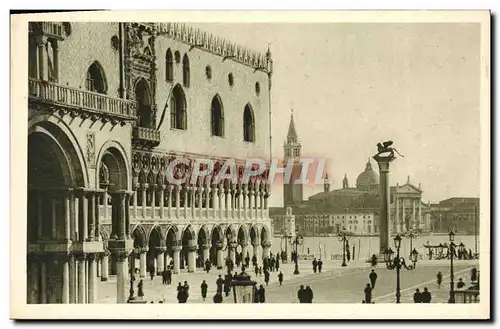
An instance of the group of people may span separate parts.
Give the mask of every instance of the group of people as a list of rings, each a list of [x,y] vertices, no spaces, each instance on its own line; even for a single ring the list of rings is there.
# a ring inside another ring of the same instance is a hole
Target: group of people
[[[300,303],[312,303],[313,297],[313,293],[312,289],[307,285],[304,289],[304,285],[301,285],[298,291],[297,296],[299,300]]]
[[[315,273],[319,272],[320,273],[322,272],[323,264],[323,262],[320,257],[319,261],[318,259],[317,261],[315,257],[313,261],[312,260],[313,272]]]
[[[361,302],[366,303],[373,303],[372,300],[372,292],[375,287],[378,276],[375,271],[376,270],[372,269],[369,275],[369,279],[370,283],[367,283],[367,284],[364,290],[365,297],[363,301]]]

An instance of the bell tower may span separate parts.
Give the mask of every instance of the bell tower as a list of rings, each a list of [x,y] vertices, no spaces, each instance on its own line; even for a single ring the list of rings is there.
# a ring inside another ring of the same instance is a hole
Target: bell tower
[[[298,139],[298,135],[295,127],[293,114],[293,110],[292,108],[288,132],[286,140],[284,144],[284,153],[285,165],[292,159],[293,161],[293,168],[291,178],[289,182],[284,181],[284,206],[294,205],[303,201],[303,188],[302,184],[295,184],[295,181],[300,178],[302,167],[300,161],[302,146]]]

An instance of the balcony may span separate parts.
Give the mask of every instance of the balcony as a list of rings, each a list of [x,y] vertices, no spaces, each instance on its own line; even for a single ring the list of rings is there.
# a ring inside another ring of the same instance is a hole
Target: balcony
[[[161,140],[161,136],[160,131],[154,129],[142,127],[134,127],[133,132],[133,143],[137,145],[138,144],[144,146],[151,147],[155,147],[159,145]]]
[[[64,27],[62,22],[30,22],[29,31],[37,34],[46,36],[50,38],[54,38],[59,40],[63,40],[65,32]]]
[[[112,121],[117,119],[120,121],[136,119],[135,112],[135,101],[112,97],[106,95],[55,84],[50,82],[29,78],[29,97],[30,105],[43,105],[50,108],[58,107],[66,109],[78,115],[82,112],[101,116]]]

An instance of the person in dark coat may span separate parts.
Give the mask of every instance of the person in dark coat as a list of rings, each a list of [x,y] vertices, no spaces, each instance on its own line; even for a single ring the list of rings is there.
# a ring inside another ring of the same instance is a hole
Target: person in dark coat
[[[280,273],[278,275],[278,280],[281,287],[283,280],[283,274],[280,270]]]
[[[150,270],[150,275],[152,282],[154,279],[155,273],[155,269],[153,266]]]
[[[265,303],[265,290],[263,286],[264,285],[260,285],[258,292],[259,299],[259,303]]]
[[[279,270],[280,262],[280,258],[278,253],[276,256],[275,268],[277,272]]]
[[[267,287],[269,282],[270,276],[270,272],[266,269],[264,272],[264,280],[266,284]]]
[[[322,272],[323,262],[320,258],[317,264],[318,268],[318,272],[320,273]]]
[[[230,288],[231,281],[229,280],[228,275],[225,275],[225,277],[223,285],[224,293],[226,297],[229,296]]]
[[[440,287],[441,286],[443,277],[441,272],[440,270],[437,274],[437,283],[439,289]]]
[[[138,290],[138,297],[140,297],[142,299],[144,297],[143,284],[143,280],[141,279],[138,284],[137,286]]]
[[[256,287],[255,285],[254,287],[254,296],[253,303],[259,303],[259,292],[257,288]]]
[[[201,285],[201,292],[203,300],[204,302],[206,299],[207,294],[208,286],[205,280],[204,279]]]
[[[317,271],[317,267],[318,263],[315,257],[313,261],[312,260],[313,272],[316,273]]]
[[[177,287],[177,291],[183,290],[182,289],[182,284],[183,283],[179,282]]]
[[[216,303],[222,303],[223,299],[222,294],[220,292],[216,292],[216,293],[213,298],[213,302]]]
[[[205,270],[208,274],[210,271],[211,267],[211,263],[209,259],[208,258],[205,262]]]
[[[463,289],[461,288],[465,287],[465,283],[464,283],[462,278],[459,278],[459,282],[457,284],[457,288],[459,289]]]
[[[430,303],[432,298],[431,295],[431,293],[429,292],[427,287],[424,287],[424,291],[422,292],[421,297],[422,303]]]
[[[177,298],[179,303],[186,303],[188,298],[188,293],[187,293],[185,288],[184,287],[180,287],[182,288],[177,292]]]
[[[368,283],[366,286],[366,288],[364,290],[365,295],[365,299],[366,303],[370,304],[371,302],[372,295],[372,291],[371,284]]]
[[[417,288],[413,296],[414,303],[422,303],[422,295],[419,289]]]
[[[164,269],[162,273],[162,284],[165,285],[167,284],[167,271]]]
[[[374,267],[378,266],[377,265],[377,256],[374,254],[373,254],[370,261],[371,262],[371,266]]]
[[[247,267],[249,267],[250,259],[248,252],[245,258],[245,267],[249,268]]]
[[[305,299],[305,290],[303,285],[301,285],[297,293],[297,297],[298,297],[300,303],[304,303],[306,302]]]
[[[373,269],[372,268],[370,275],[369,273],[369,277],[372,289],[376,288],[375,287],[376,282],[377,278],[377,275]]]
[[[255,268],[257,265],[257,259],[255,255],[253,255],[252,258],[252,264]]]
[[[305,291],[306,304],[307,303],[312,303],[313,297],[313,293],[312,289],[308,286],[306,286]]]
[[[217,292],[222,294],[223,287],[224,281],[219,273],[218,279],[216,281],[217,288]]]
[[[169,267],[166,272],[167,285],[171,285],[172,283],[172,271]]]
[[[183,290],[184,290],[186,295],[186,300],[189,296],[189,290],[190,286],[188,285],[187,281],[184,281]]]

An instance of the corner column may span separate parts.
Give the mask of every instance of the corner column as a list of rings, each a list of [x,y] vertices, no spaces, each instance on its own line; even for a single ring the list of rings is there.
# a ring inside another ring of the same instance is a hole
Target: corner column
[[[166,247],[162,247],[164,246],[160,247],[156,247],[157,257],[157,275],[161,275],[165,268],[165,266],[164,261],[165,257],[164,253],[166,252]]]

